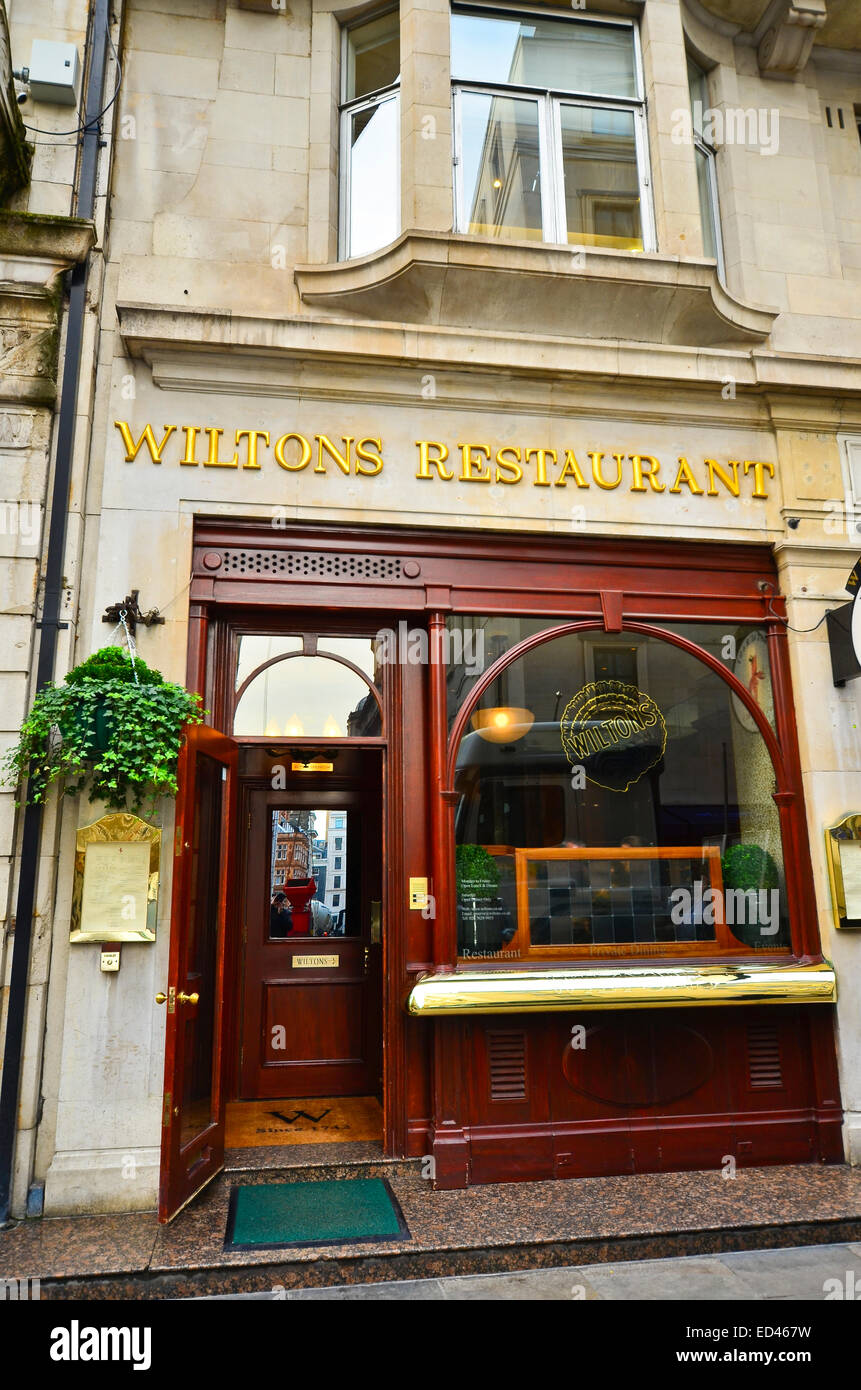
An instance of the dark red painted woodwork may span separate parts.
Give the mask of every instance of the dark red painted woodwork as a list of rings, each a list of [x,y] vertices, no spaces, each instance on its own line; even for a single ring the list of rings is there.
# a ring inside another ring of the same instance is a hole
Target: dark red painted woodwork
[[[235,861],[237,750],[235,742],[207,726],[189,726],[179,758],[173,869],[170,954],[167,984],[165,1064],[161,1166],[158,1211],[159,1221],[167,1221],[223,1167],[225,1134],[225,954]],[[203,768],[215,765],[220,792],[217,824],[202,825],[200,791]],[[212,1049],[196,1047],[199,1031],[207,1029]],[[205,934],[212,948],[202,953],[198,943]],[[197,1002],[181,1002],[180,993],[199,996]],[[202,1051],[206,1071],[200,1075]]]
[[[458,734],[446,735],[444,671],[400,664],[387,670],[383,696],[386,737],[382,845],[386,905],[383,950],[384,1114],[386,1152],[434,1155],[438,1187],[481,1181],[705,1167],[718,1171],[726,1154],[741,1164],[840,1159],[840,1112],[831,1009],[827,1007],[712,1008],[424,1021],[405,1016],[403,1002],[418,971],[455,967],[451,767]],[[220,519],[198,522],[194,537],[188,679],[204,691],[214,722],[227,721],[233,706],[233,657],[239,632],[362,631],[395,626],[400,617],[438,632],[448,612],[556,616],[559,627],[653,632],[665,622],[683,619],[759,623],[769,632],[776,734],[729,671],[697,648],[692,653],[716,670],[756,719],[774,760],[795,955],[817,959],[819,940],[783,616],[768,546],[608,540],[300,524],[277,534],[259,523]],[[437,911],[434,920],[407,906],[408,877],[430,877]],[[581,1022],[592,1032],[593,1053],[575,1057],[568,1046],[572,1024]],[[660,631],[654,634],[690,652],[687,639]],[[771,1086],[776,1046],[780,1055],[780,1087]]]

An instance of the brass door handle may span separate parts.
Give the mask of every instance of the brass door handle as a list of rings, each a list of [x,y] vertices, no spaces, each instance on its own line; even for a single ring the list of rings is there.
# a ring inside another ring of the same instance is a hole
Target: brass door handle
[[[197,1005],[199,1001],[199,994],[196,992],[188,994],[178,990],[176,997],[178,1003],[188,1003],[193,1005]]]
[[[167,999],[167,995],[162,992],[158,992],[155,997],[155,1002],[158,1004],[162,1004],[166,1003]]]

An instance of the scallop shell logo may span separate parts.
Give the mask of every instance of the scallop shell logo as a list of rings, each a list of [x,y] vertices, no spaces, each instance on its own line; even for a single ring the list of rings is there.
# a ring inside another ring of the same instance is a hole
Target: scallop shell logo
[[[625,792],[661,760],[666,747],[667,729],[663,715],[651,697],[634,686],[613,680],[601,680],[582,687],[567,704],[559,721],[562,745],[571,766],[583,766],[588,780],[609,790]]]

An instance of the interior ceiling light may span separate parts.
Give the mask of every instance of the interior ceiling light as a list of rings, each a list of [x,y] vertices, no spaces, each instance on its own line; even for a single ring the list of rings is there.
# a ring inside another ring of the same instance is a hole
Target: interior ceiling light
[[[500,706],[491,708],[478,710],[471,717],[472,728],[486,741],[502,744],[515,742],[524,736],[534,724],[534,715],[529,709],[506,706]]]

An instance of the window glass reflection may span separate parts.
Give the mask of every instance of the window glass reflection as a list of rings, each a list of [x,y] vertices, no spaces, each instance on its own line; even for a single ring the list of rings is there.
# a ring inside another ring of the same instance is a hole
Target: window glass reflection
[[[348,29],[345,81],[345,100],[350,101],[387,88],[398,81],[400,64],[399,45],[399,11],[396,9],[365,23]]]
[[[362,675],[321,653],[314,656],[290,656],[267,667],[253,678],[239,700],[234,717],[234,734],[240,736],[293,737],[322,737],[328,740],[349,737],[375,737],[381,734],[380,710],[376,699]],[[373,680],[377,673],[372,645],[368,639],[319,637],[320,647],[326,645],[335,655],[343,656]],[[271,639],[288,644],[295,639]]]
[[[364,107],[349,116],[349,154],[350,166],[348,236],[347,256],[351,258],[368,254],[394,240],[399,233],[400,223],[399,188],[399,150],[400,146],[399,107],[397,97],[391,97],[371,107]]]
[[[464,92],[461,99],[462,150],[464,202],[468,215],[468,232],[517,239],[541,240],[542,236],[542,219],[538,117],[538,105],[536,101]]]
[[[466,81],[518,85],[543,89],[632,97],[637,95],[633,37],[631,26],[621,27],[543,19],[477,15],[453,12],[451,30],[452,77]]]
[[[350,886],[356,877],[348,843],[348,813],[344,810],[276,809],[270,812],[269,894],[269,940],[282,940],[294,937],[319,937],[360,934],[361,928],[358,911]]]
[[[643,251],[640,211],[640,201],[633,112],[565,105],[561,109],[561,124],[567,233],[569,242],[592,246]]]

